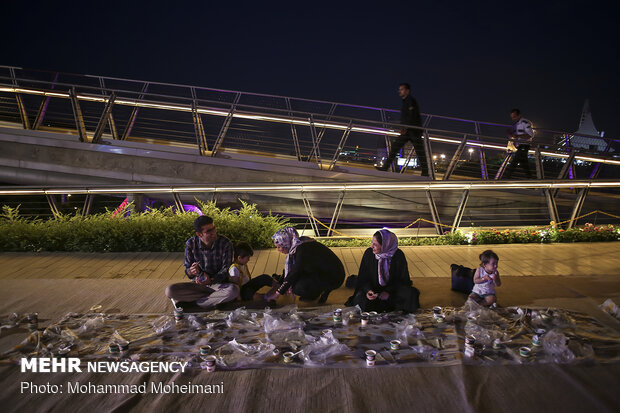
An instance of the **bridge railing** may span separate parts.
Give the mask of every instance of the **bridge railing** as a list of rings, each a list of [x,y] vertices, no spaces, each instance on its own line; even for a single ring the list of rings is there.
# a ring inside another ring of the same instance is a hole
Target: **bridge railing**
[[[306,218],[305,223],[317,235],[334,235],[338,224],[352,225],[352,220],[340,220],[343,209],[348,209],[348,217],[359,217],[357,224],[372,228],[388,225],[394,228],[411,228],[414,222],[421,225],[417,218],[433,226],[438,235],[469,226],[507,226],[548,225],[552,221],[569,228],[577,224],[590,190],[598,196],[588,208],[596,210],[613,205],[613,199],[601,203],[600,191],[620,188],[620,180],[600,180],[480,181],[375,182],[275,183],[155,185],[41,186],[0,187],[0,203],[15,207],[30,202],[46,202],[52,217],[61,213],[74,212],[86,215],[92,211],[95,200],[104,200],[109,210],[114,210],[124,197],[138,202],[141,197],[151,197],[151,207],[156,207],[153,200],[164,200],[178,211],[186,211],[196,199],[229,203],[241,198],[258,204],[261,210]],[[550,193],[562,189],[569,189],[575,193],[569,197],[564,196],[559,209]],[[495,199],[497,203],[490,205],[488,199]],[[403,208],[394,208],[395,203]]]
[[[321,168],[330,170],[340,166],[370,166],[388,153],[391,137],[397,136],[403,125],[397,124],[397,111],[373,107],[157,82],[149,82],[98,76],[89,76],[26,70],[16,67],[0,66],[0,120],[11,123],[21,123],[24,128],[75,133],[84,141],[97,143],[102,139],[134,140],[196,147],[201,155],[215,156],[223,150],[235,150],[292,156],[301,161],[313,162]],[[429,114],[425,114],[422,127],[410,126],[421,129],[425,140],[431,179],[449,180],[453,176],[488,179],[500,179],[510,156],[506,154],[506,125]],[[602,164],[619,165],[620,161],[608,155],[614,140],[602,137],[606,150],[599,154],[557,145],[571,135],[564,132],[537,129],[535,145],[529,153],[535,155],[540,177],[562,178],[577,175],[578,163],[582,164],[579,176],[596,177]],[[411,169],[416,165],[413,149],[406,146],[403,152],[401,173]]]

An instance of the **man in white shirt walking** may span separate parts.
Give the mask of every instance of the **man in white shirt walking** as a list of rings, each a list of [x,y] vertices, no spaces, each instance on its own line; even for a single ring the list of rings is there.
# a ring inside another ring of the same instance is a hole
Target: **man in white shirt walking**
[[[525,172],[529,180],[532,176],[530,170],[528,159],[528,154],[534,134],[532,123],[528,120],[523,118],[519,109],[512,109],[510,114],[513,124],[509,133],[510,140],[514,143],[517,149],[511,162],[506,172],[505,177],[510,178],[517,165],[521,165]]]

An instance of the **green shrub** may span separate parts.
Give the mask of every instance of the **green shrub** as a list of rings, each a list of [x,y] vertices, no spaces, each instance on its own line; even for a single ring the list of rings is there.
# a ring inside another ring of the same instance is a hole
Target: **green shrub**
[[[0,217],[0,251],[75,251],[98,252],[149,251],[183,251],[186,240],[194,234],[192,223],[198,214],[188,212],[175,213],[172,208],[153,209],[142,212],[134,212],[131,204],[116,213],[112,211],[86,216],[62,214],[48,220],[34,219],[25,219],[19,215],[19,208],[3,207]],[[213,218],[219,233],[229,238],[232,242],[247,241],[255,248],[267,248],[272,247],[271,235],[287,224],[288,220],[283,217],[260,213],[254,205],[242,202],[242,207],[237,211],[216,208],[215,203],[203,203],[198,201],[201,211]]]

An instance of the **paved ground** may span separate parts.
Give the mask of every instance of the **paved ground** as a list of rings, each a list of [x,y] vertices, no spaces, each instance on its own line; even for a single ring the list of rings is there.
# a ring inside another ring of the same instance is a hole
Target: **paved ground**
[[[58,382],[70,381],[113,382],[170,381],[170,377],[163,375],[84,376],[54,375],[24,375],[12,367],[0,367],[0,403],[8,411],[64,411],[68,410],[109,411],[168,409],[219,411],[288,411],[292,410],[359,411],[546,411],[550,409],[569,411],[597,410],[615,412],[620,409],[620,365],[589,366],[457,366],[446,368],[420,367],[350,370],[335,369],[253,370],[176,377],[181,382],[225,383],[226,393],[218,396],[174,395],[165,396],[95,395],[69,396],[19,395],[19,383],[24,380]],[[163,294],[166,284],[183,280],[181,253],[76,254],[60,253],[23,254],[0,253],[0,317],[12,312],[39,311],[42,324],[72,311],[80,312],[100,303],[107,312],[130,313],[158,313],[170,311],[170,303]],[[523,305],[563,307],[591,314],[607,325],[620,331],[620,323],[597,308],[608,297],[620,304],[620,243],[592,243],[587,244],[529,245],[490,245],[500,256],[500,269],[505,283],[498,290],[499,303],[504,306]],[[487,247],[455,246],[404,247],[414,284],[421,290],[421,306],[462,305],[464,295],[450,291],[449,266],[452,262],[475,267],[478,254]],[[281,271],[284,256],[273,250],[258,251],[249,264],[254,274]],[[364,248],[336,248],[349,273],[355,273]],[[23,340],[24,334],[10,334],[3,330],[0,336],[0,352]],[[327,304],[341,304],[352,291],[342,288],[331,295]]]

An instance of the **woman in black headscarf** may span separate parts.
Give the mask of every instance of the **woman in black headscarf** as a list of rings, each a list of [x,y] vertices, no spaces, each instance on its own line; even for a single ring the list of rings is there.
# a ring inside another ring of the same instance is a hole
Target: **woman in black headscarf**
[[[384,229],[375,233],[373,237],[371,247],[366,250],[361,261],[355,294],[347,300],[347,305],[359,305],[362,311],[375,311],[380,312],[400,310],[407,312],[415,312],[419,306],[419,291],[412,284],[405,255],[398,247],[398,240],[395,234],[388,230]]]

